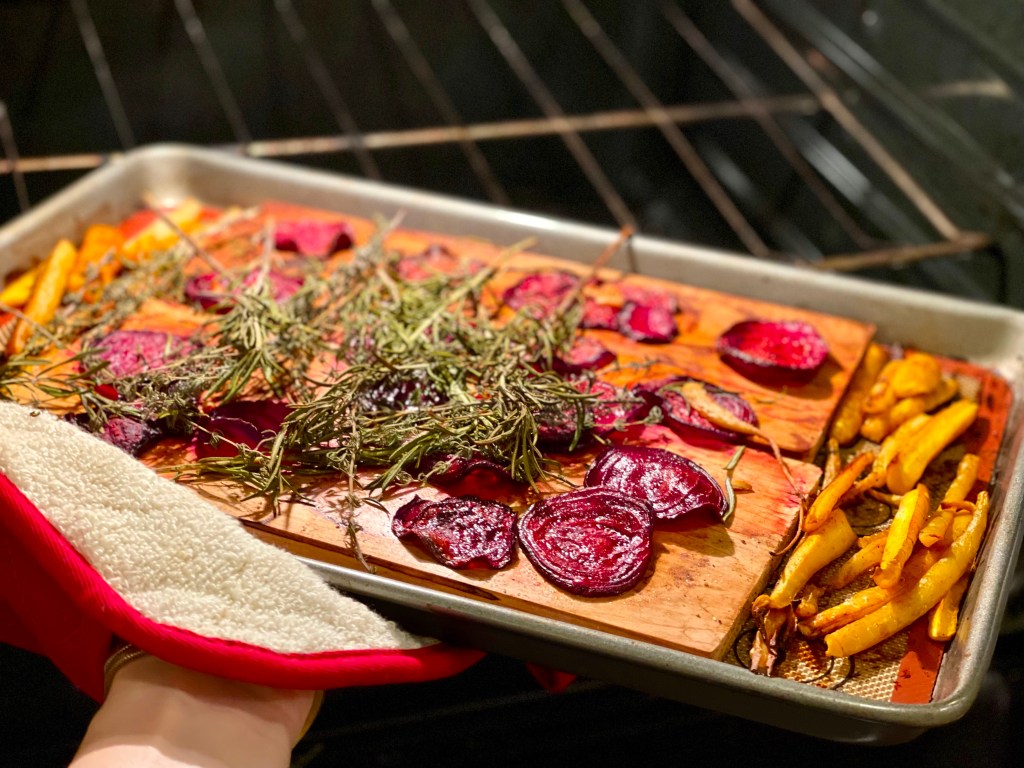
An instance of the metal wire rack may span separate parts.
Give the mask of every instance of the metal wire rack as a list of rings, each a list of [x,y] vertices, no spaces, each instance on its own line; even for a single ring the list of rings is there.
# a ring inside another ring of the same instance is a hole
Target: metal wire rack
[[[232,140],[217,143],[226,151],[258,157],[303,160],[345,155],[354,161],[355,171],[371,179],[392,180],[379,160],[393,151],[446,147],[457,150],[486,199],[500,205],[523,205],[493,160],[496,146],[558,141],[601,204],[595,216],[602,222],[649,232],[618,178],[595,147],[602,135],[640,133],[648,144],[656,134],[742,249],[755,257],[794,261],[815,268],[842,271],[892,267],[941,256],[985,252],[993,243],[987,233],[961,229],[854,113],[840,87],[830,83],[828,63],[817,52],[800,46],[753,0],[732,0],[726,10],[787,70],[796,90],[774,91],[701,26],[684,4],[670,0],[639,3],[634,10],[663,34],[669,34],[724,87],[727,98],[668,102],[648,81],[632,47],[623,44],[621,32],[598,17],[615,17],[594,0],[562,0],[556,9],[559,41],[571,35],[589,47],[590,67],[604,67],[621,98],[617,107],[571,111],[524,38],[520,10],[493,0],[462,0],[438,4],[436,13],[461,18],[463,28],[488,41],[531,105],[523,114],[492,120],[469,115],[450,90],[451,78],[440,73],[437,56],[429,55],[408,16],[423,13],[388,0],[365,0],[362,12],[387,34],[379,51],[408,87],[416,89],[436,115],[435,124],[365,129],[350,104],[351,96],[316,35],[315,7],[303,8],[291,0],[266,0],[259,6],[263,25],[273,27],[303,64],[307,80],[330,116],[331,129],[317,134],[259,138],[243,105],[237,81],[225,65],[234,52],[217,45],[193,0],[163,0],[158,22],[178,24],[186,35]],[[28,178],[91,169],[140,143],[124,95],[124,80],[116,77],[106,50],[119,40],[102,35],[88,0],[52,5],[50,28],[69,10],[91,66],[119,147],[108,151],[24,156],[18,152],[18,129],[11,113],[0,101],[0,176],[7,177],[22,210],[31,205]],[[744,184],[757,170],[743,169],[712,140],[694,140],[690,133],[727,124],[756,129],[772,156],[802,188],[830,227],[839,231],[850,248],[833,252],[790,224],[779,226],[779,199],[763,201]],[[875,174],[923,224],[922,236],[909,240],[866,222],[856,198],[828,168],[853,156]],[[817,126],[825,124],[842,135],[840,141],[826,142]],[[836,147],[841,143],[853,148],[844,155]]]

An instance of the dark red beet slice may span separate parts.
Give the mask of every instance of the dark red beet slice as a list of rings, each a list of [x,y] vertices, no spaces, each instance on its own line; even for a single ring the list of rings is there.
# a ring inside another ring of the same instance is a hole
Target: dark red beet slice
[[[440,275],[467,275],[476,274],[485,264],[477,260],[464,260],[454,254],[442,244],[432,244],[420,253],[403,256],[395,263],[395,272],[398,278],[406,282],[421,282]]]
[[[113,416],[108,419],[99,435],[105,441],[136,457],[146,448],[164,436],[164,432],[157,427],[147,422],[120,416]]]
[[[774,321],[748,320],[735,324],[721,335],[717,342],[717,349],[722,359],[745,375],[755,379],[760,376],[777,377],[790,377],[801,380],[811,378],[824,362],[829,352],[827,344],[814,327],[804,321]]]
[[[651,307],[658,307],[673,315],[681,311],[677,297],[672,293],[654,288],[641,286],[627,282],[622,282],[619,287],[621,293],[626,302],[631,302]]]
[[[188,300],[207,310],[215,308],[225,311],[230,310],[230,292],[224,278],[215,273],[205,273],[192,278],[185,285],[185,295]],[[278,302],[284,301],[296,293],[303,286],[303,281],[299,278],[271,270],[266,276],[272,298]],[[247,274],[242,283],[242,287],[247,288],[254,285],[260,273],[257,269]]]
[[[287,404],[274,401],[233,401],[211,410],[201,430],[197,431],[194,444],[197,456],[201,458],[216,457],[232,457],[238,454],[237,445],[244,445],[254,450],[266,445],[276,435],[289,411]]]
[[[580,322],[580,328],[589,329],[618,330],[619,324],[618,319],[619,307],[599,303],[589,298],[585,298],[582,316]]]
[[[514,550],[516,516],[512,509],[503,503],[467,496],[424,503],[416,497],[397,511],[392,522],[392,530],[401,538],[413,536],[442,564],[455,569],[488,567],[498,569],[511,562]]]
[[[520,543],[527,557],[544,577],[572,594],[587,596],[618,595],[635,586],[644,576],[652,556],[652,512],[646,503],[612,489],[594,487],[580,489],[541,500],[531,505],[519,520],[518,533]]]
[[[667,343],[673,340],[678,334],[678,328],[674,314],[663,307],[656,305],[639,304],[634,302],[627,302],[620,311],[617,318],[619,331],[624,335],[634,340],[647,343]]]
[[[141,330],[135,331],[117,330],[90,344],[89,347],[96,352],[99,359],[107,363],[106,372],[117,378],[127,377],[161,368],[190,353],[193,348],[192,343],[183,337],[162,332]]]
[[[537,441],[539,445],[556,450],[572,448],[574,441],[578,444],[584,442],[587,436],[579,427],[577,408],[569,406],[560,411],[550,408],[535,415],[538,433]]]
[[[401,538],[412,533],[408,525],[418,515],[422,508],[433,502],[428,499],[424,499],[417,495],[408,502],[399,508],[393,516],[391,528],[395,536]]]
[[[528,307],[539,316],[544,316],[556,311],[571,291],[575,290],[581,279],[570,273],[558,271],[540,272],[528,275],[503,293],[503,302],[513,309]]]
[[[512,480],[511,476],[504,467],[491,460],[481,456],[475,456],[469,459],[458,456],[439,456],[428,458],[421,462],[420,471],[424,474],[429,474],[429,482],[439,485],[444,485],[456,483],[473,473],[488,473],[505,480]],[[437,469],[440,465],[444,465],[442,469]]]
[[[691,407],[683,395],[672,388],[672,384],[679,384],[694,380],[688,377],[680,377],[674,379],[645,383],[638,386],[638,390],[649,393],[651,404],[656,405],[662,410],[663,416],[662,422],[672,430],[684,437],[691,435],[693,430],[698,430],[721,440],[730,441],[744,439],[742,435],[715,425]],[[756,414],[748,402],[740,395],[703,382],[705,388],[715,401],[740,419],[756,427],[759,423]]]
[[[209,416],[217,418],[235,418],[247,421],[260,430],[274,435],[280,430],[283,422],[290,412],[290,406],[286,403],[275,400],[235,400],[228,403],[217,406],[211,410]]]
[[[303,255],[323,257],[350,247],[354,241],[353,229],[345,222],[310,219],[308,220],[294,220],[277,222],[275,229],[275,246],[279,251],[297,252]]]
[[[554,371],[565,374],[576,374],[592,370],[597,370],[613,363],[616,359],[616,355],[596,339],[588,336],[580,336],[575,339],[573,345],[565,355],[555,357],[553,363]]]
[[[385,377],[371,384],[362,395],[359,402],[363,408],[370,411],[385,410],[403,410],[415,408],[424,408],[445,403],[448,399],[424,373],[397,373]]]
[[[704,468],[686,458],[663,449],[643,446],[624,446],[608,448],[586,473],[585,486],[611,488],[644,501],[649,505],[658,520],[673,520],[685,515],[708,511],[722,519],[728,507],[725,495],[716,481]]]
[[[595,395],[598,398],[591,411],[595,430],[603,435],[627,424],[643,418],[649,410],[649,405],[635,395],[604,381],[596,380],[592,381],[582,380],[576,383],[581,392]]]

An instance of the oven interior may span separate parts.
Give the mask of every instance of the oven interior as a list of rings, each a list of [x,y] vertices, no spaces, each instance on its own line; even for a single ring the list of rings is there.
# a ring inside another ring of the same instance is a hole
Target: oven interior
[[[443,0],[439,4],[392,0],[261,0],[249,3],[154,0],[136,2],[4,0],[0,13],[0,221],[4,221],[125,150],[162,141],[195,144],[619,228],[864,278],[1015,307],[1024,307],[1024,143],[1017,127],[1024,123],[1024,10],[1007,0],[982,6],[963,0],[864,0],[842,4],[819,0],[639,0],[628,4],[601,0]],[[575,755],[604,765],[639,754],[677,754],[679,740],[711,756],[741,732],[755,734],[741,759],[790,745],[802,738],[586,680],[555,697],[543,692],[515,660],[493,658],[461,678],[405,691],[342,692],[328,708],[299,764],[328,766],[343,755],[369,764],[400,765],[429,754],[457,765],[508,756],[559,764]],[[1012,605],[990,680],[976,710],[952,729],[917,740],[917,749],[944,751],[952,738],[975,740],[995,766],[1021,741],[1011,733],[1024,664]],[[33,660],[14,654],[15,686],[45,678],[55,687],[33,707],[90,711]],[[84,721],[71,715],[57,746],[32,728],[2,726],[0,740],[29,755],[42,745],[64,750]],[[843,764],[843,752],[820,745],[804,753]],[[977,723],[995,721],[997,738],[981,739]]]

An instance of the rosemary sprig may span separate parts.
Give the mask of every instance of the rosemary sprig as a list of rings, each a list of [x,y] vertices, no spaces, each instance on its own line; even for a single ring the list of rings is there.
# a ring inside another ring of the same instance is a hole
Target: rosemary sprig
[[[571,449],[586,432],[594,395],[584,393],[574,384],[544,368],[573,342],[579,317],[579,300],[547,319],[525,312],[496,318],[485,297],[486,286],[518,248],[508,248],[496,262],[471,275],[438,274],[421,281],[401,281],[395,266],[400,256],[384,248],[385,235],[399,220],[388,223],[342,267],[325,276],[307,270],[302,288],[285,300],[274,297],[269,232],[262,232],[263,247],[255,260],[217,270],[231,298],[199,327],[186,354],[157,369],[113,380],[96,352],[104,334],[118,327],[150,298],[183,301],[184,267],[198,253],[213,259],[190,237],[140,263],[126,263],[120,275],[96,297],[72,296],[48,334],[75,350],[81,374],[44,383],[38,372],[33,382],[51,387],[55,397],[77,397],[89,428],[98,429],[113,415],[162,422],[187,435],[206,431],[204,409],[236,399],[273,397],[290,401],[292,411],[273,440],[257,447],[238,445],[234,456],[205,458],[171,468],[184,478],[226,478],[276,502],[287,497],[300,499],[329,476],[346,478],[345,503],[354,509],[398,484],[428,476],[446,457],[485,457],[506,468],[513,479],[533,484],[544,478],[558,479],[558,468],[542,451],[542,430],[553,425],[569,431]],[[30,364],[8,361],[0,371],[0,393],[23,380]],[[97,382],[114,385],[118,396],[97,390]],[[219,249],[230,247],[218,229]]]

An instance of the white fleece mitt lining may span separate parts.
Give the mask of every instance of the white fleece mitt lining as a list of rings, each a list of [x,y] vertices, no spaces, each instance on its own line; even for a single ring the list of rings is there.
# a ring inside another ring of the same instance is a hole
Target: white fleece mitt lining
[[[159,476],[124,452],[45,412],[8,402],[0,402],[0,468],[68,541],[129,604],[152,621],[183,628],[208,637],[239,641],[281,653],[306,653],[373,648],[412,649],[426,642],[406,633],[360,603],[336,592],[291,555],[248,534],[240,523],[188,489]]]

